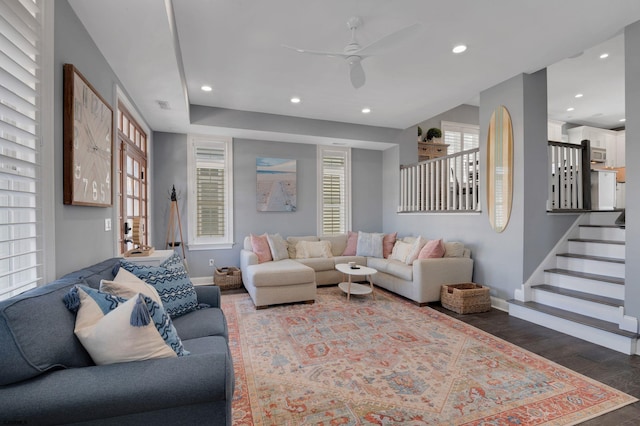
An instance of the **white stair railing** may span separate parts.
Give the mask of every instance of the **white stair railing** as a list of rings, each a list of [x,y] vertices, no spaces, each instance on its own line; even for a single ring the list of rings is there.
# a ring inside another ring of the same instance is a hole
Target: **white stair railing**
[[[400,166],[400,204],[397,212],[459,212],[480,211],[478,188],[480,171],[479,166],[479,148],[461,152],[407,166]]]
[[[548,159],[549,167],[547,211],[564,211],[587,210],[591,209],[590,158],[590,144],[588,140],[584,140],[581,145],[550,141],[548,143]]]

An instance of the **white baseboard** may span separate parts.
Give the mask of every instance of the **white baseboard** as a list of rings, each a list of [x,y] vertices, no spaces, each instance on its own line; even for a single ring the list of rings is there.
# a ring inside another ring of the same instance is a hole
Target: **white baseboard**
[[[508,313],[509,311],[509,305],[507,301],[501,298],[491,296],[491,306],[494,308]]]
[[[209,285],[213,285],[213,277],[211,276],[206,276],[204,277],[190,277],[191,281],[192,282],[194,286]]]

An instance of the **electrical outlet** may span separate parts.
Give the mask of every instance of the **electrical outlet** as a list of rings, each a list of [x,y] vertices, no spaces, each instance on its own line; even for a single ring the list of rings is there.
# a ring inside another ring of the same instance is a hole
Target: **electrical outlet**
[[[111,230],[111,219],[109,218],[105,218],[104,227],[105,232],[107,232]]]
[[[210,267],[214,267],[214,259],[212,258],[213,259],[209,259],[209,265]]]

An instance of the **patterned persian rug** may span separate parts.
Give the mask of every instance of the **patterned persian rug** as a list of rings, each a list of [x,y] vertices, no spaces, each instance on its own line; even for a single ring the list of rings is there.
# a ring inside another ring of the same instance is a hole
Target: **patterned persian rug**
[[[386,291],[376,289],[377,301],[369,296],[347,298],[337,287],[320,287],[315,304],[292,304],[257,311],[247,294],[222,295],[222,304],[229,326],[231,348],[235,366],[236,382],[233,410],[234,425],[569,425],[578,423],[635,402],[635,398],[581,375],[430,308],[417,306]]]

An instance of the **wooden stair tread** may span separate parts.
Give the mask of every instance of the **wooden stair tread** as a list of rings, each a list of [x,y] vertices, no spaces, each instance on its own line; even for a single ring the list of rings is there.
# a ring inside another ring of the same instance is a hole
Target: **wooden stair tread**
[[[604,275],[596,274],[574,271],[558,268],[552,268],[550,269],[546,269],[545,272],[553,273],[575,277],[605,282],[609,283],[614,284],[624,285],[624,278],[615,277]]]
[[[618,326],[618,324],[594,318],[568,311],[552,307],[535,302],[523,302],[512,299],[507,301],[508,303],[520,306],[563,319],[598,329],[628,338],[638,338],[639,334],[621,330]]]
[[[606,262],[623,264],[625,263],[625,259],[616,258],[599,256],[588,255],[569,253],[560,253],[555,256],[571,258],[590,260]]]
[[[613,240],[588,239],[576,238],[571,238],[567,240],[570,242],[584,242],[599,243],[604,244],[621,245],[625,245],[625,241]]]
[[[597,303],[609,306],[618,307],[623,306],[624,302],[623,300],[607,297],[579,291],[566,289],[546,284],[541,284],[532,286],[532,289],[539,289],[547,292],[591,302]]]
[[[609,228],[616,229],[620,227],[616,225],[604,225],[586,224],[582,224],[584,225],[579,225],[580,227],[599,228]]]

